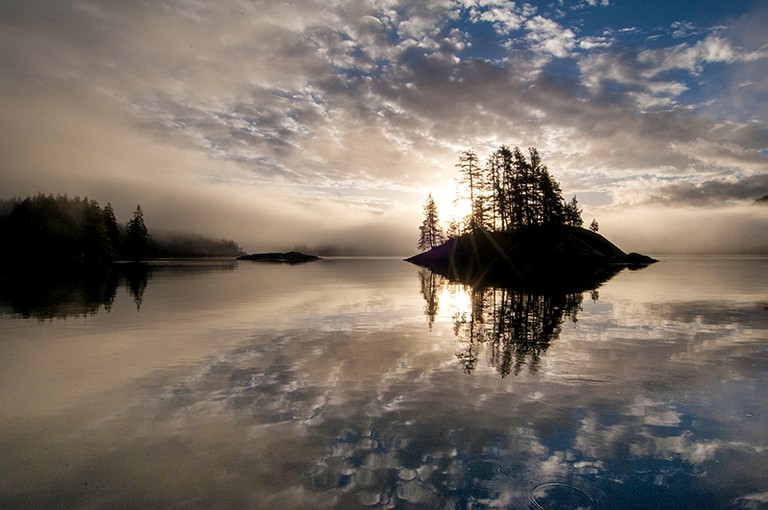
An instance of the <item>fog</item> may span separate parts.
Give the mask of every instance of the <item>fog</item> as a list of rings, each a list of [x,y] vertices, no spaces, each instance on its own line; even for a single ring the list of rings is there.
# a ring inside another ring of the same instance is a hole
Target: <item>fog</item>
[[[751,205],[716,208],[684,208],[668,206],[651,206],[635,207],[625,210],[608,210],[597,216],[600,227],[599,232],[626,251],[636,251],[661,256],[665,254],[764,254],[768,252],[768,207]]]

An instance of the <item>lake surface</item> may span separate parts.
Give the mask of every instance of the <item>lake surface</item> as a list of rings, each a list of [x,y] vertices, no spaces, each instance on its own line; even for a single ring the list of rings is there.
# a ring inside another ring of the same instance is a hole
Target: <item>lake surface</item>
[[[395,259],[331,259],[295,266],[226,261],[165,262],[142,266],[116,266],[106,274],[82,275],[71,279],[27,278],[3,281],[0,306],[0,508],[244,508],[553,509],[768,508],[768,257],[670,258],[640,271],[623,271],[593,292],[540,296],[509,289],[472,290]]]

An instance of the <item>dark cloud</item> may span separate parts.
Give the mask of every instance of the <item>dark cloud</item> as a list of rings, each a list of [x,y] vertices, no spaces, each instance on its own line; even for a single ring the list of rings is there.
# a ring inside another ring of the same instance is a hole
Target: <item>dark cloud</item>
[[[743,202],[750,202],[768,193],[768,174],[762,174],[736,179],[725,177],[719,180],[713,180],[695,184],[684,181],[665,184],[659,188],[658,202],[683,205],[710,206],[736,201]]]

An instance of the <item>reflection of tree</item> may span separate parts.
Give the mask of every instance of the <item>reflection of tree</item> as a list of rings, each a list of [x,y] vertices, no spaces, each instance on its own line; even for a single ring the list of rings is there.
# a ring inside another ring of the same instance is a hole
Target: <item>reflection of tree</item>
[[[143,292],[147,285],[149,270],[146,265],[138,264],[132,265],[108,265],[91,268],[76,267],[66,271],[57,271],[45,273],[34,270],[0,275],[0,313],[5,308],[12,313],[22,316],[43,319],[85,316],[96,314],[102,306],[105,310],[110,310],[115,300],[117,289],[122,280],[131,293],[138,308],[141,303]]]
[[[0,304],[22,317],[33,317],[41,319],[60,317],[93,315],[102,307],[109,310],[114,301],[119,279],[115,272],[108,266],[92,270],[46,273],[20,271],[13,274],[6,274],[0,277]]]
[[[546,294],[519,289],[496,287],[479,288],[461,284],[451,284],[458,292],[467,292],[471,305],[468,310],[456,310],[452,317],[454,334],[461,343],[463,348],[456,354],[464,373],[472,373],[477,366],[482,348],[488,348],[490,362],[503,378],[511,373],[518,374],[525,364],[534,372],[539,368],[542,356],[560,333],[563,322],[567,318],[575,322],[582,303],[582,292],[551,292]],[[423,268],[419,273],[422,294],[425,300],[424,312],[427,317],[431,329],[438,311],[438,296],[445,283],[445,278]],[[595,301],[599,298],[597,291],[593,290],[590,297]]]
[[[482,290],[472,290],[470,294],[472,302],[472,310],[468,317],[463,316],[454,319],[454,330],[456,335],[465,346],[457,355],[465,372],[471,373],[477,362],[479,347],[484,344],[489,347],[490,361],[503,378],[511,373],[518,374],[526,363],[533,372],[538,369],[543,354],[558,336],[565,317],[575,321],[582,301],[581,293],[570,294],[544,295],[504,288],[489,288]]]
[[[137,309],[140,310],[143,299],[143,295],[146,289],[149,277],[150,269],[146,264],[136,263],[127,264],[124,269],[124,275],[126,280],[126,284],[132,296]]]
[[[421,293],[425,301],[424,313],[428,320],[429,327],[431,331],[439,306],[439,294],[444,284],[445,278],[427,269],[421,269],[419,273]]]

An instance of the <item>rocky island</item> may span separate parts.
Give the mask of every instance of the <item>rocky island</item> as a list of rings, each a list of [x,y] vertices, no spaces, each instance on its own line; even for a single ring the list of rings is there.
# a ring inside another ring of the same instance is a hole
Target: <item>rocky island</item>
[[[637,269],[656,262],[653,258],[636,253],[626,253],[600,234],[578,227],[566,225],[549,225],[506,232],[494,232],[482,230],[452,238],[427,251],[405,259],[409,262],[428,268],[451,279],[482,287],[494,285],[521,287],[540,290],[555,289],[575,290],[593,288],[611,277],[624,268]]]
[[[299,252],[293,251],[281,253],[277,252],[248,254],[237,257],[237,260],[247,260],[261,262],[294,264],[303,263],[320,260],[320,257]]]

